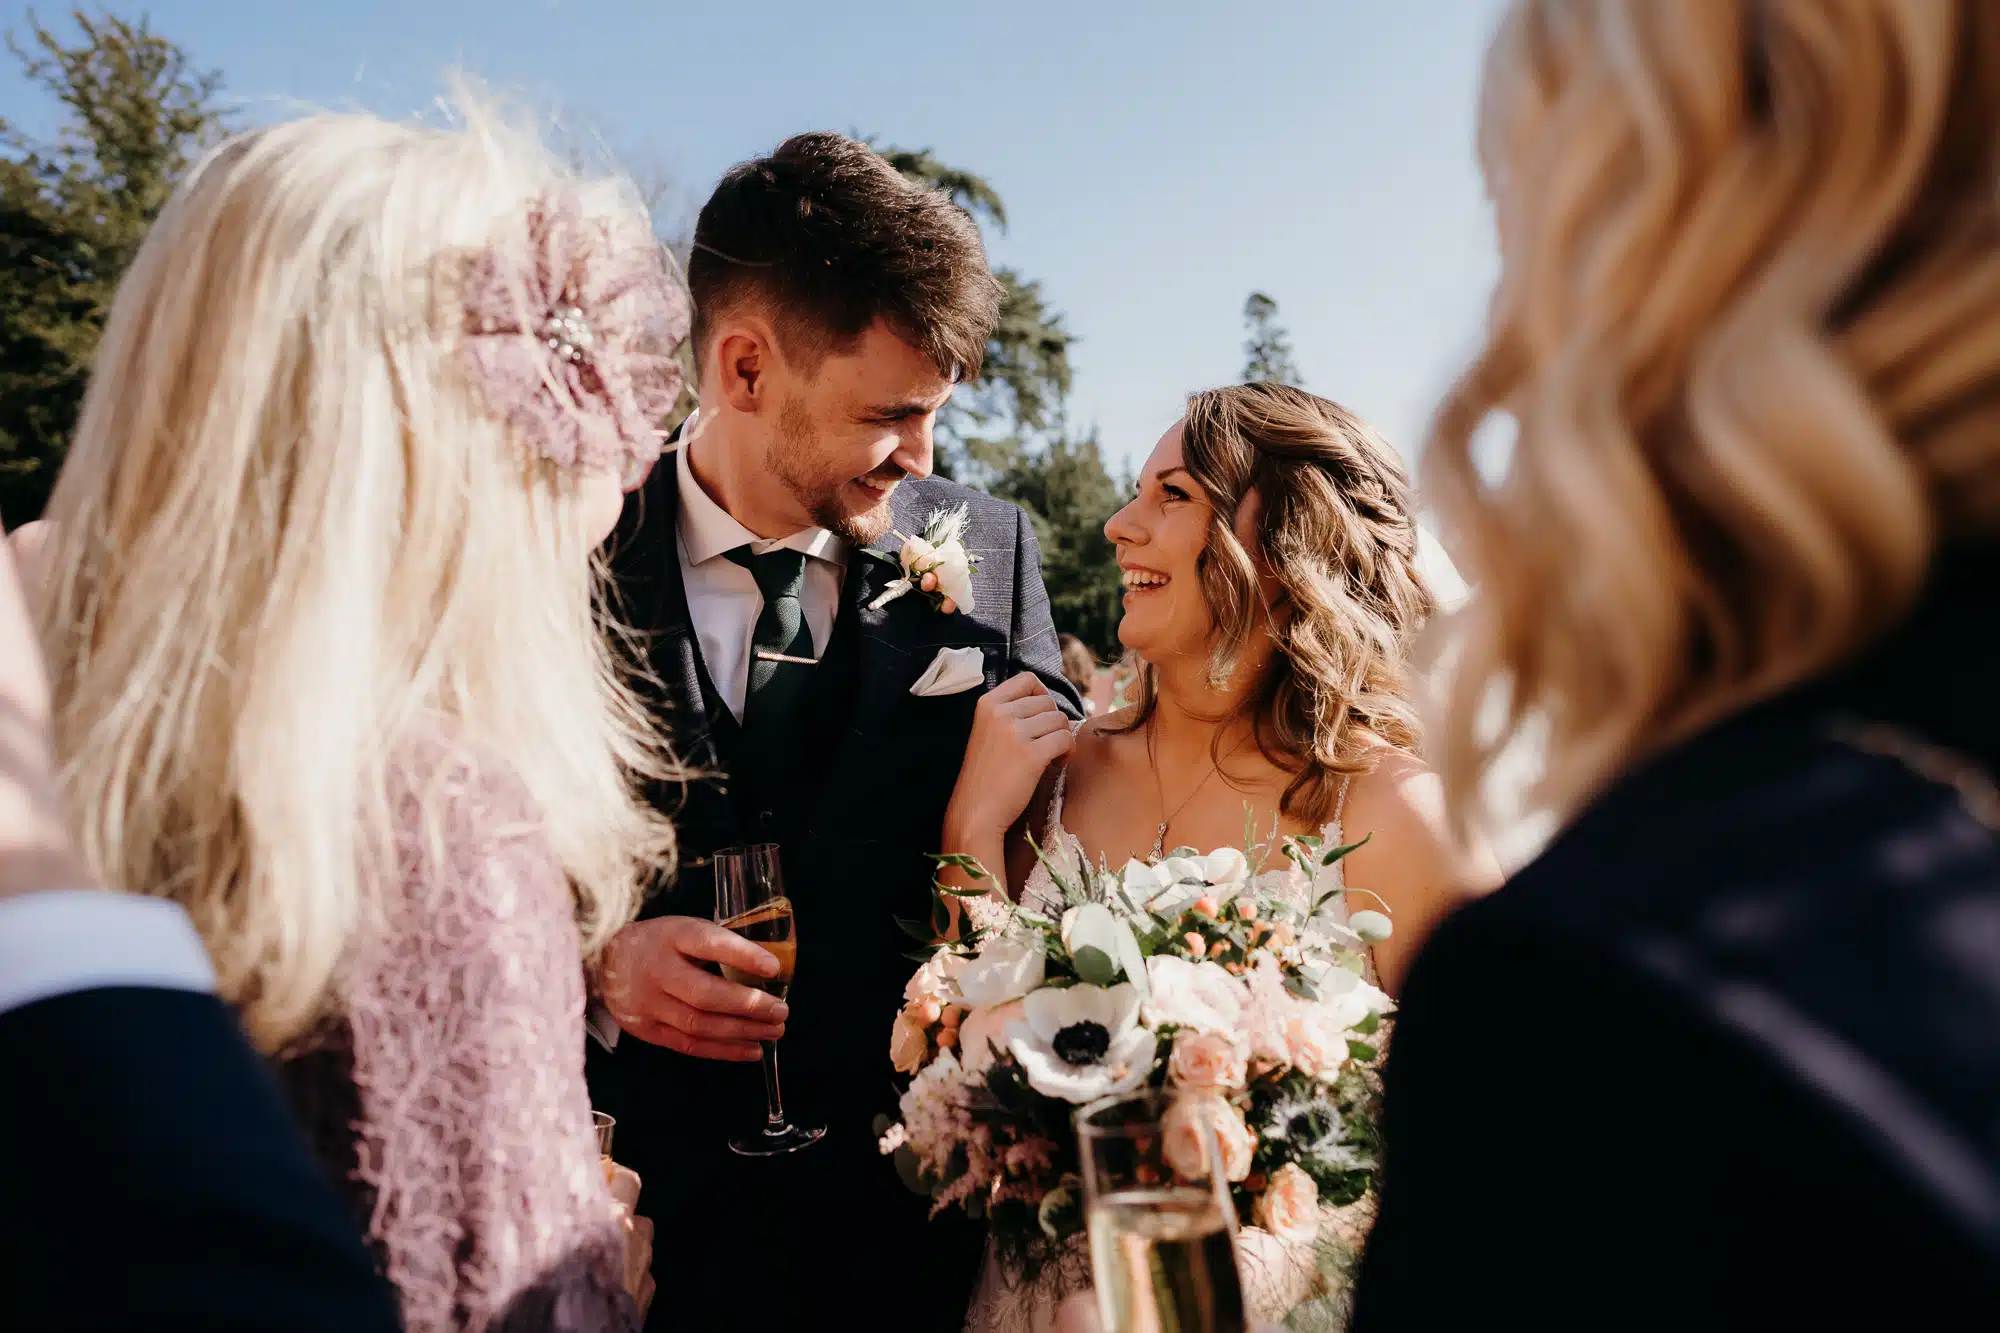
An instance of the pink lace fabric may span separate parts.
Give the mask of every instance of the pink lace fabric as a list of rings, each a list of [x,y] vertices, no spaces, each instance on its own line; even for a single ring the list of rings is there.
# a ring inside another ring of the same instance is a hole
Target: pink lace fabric
[[[545,1329],[566,1333],[637,1329],[637,1310],[622,1287],[623,1236],[596,1149],[583,1067],[585,987],[568,886],[525,788],[505,770],[469,761],[437,745],[412,769],[442,792],[442,816],[428,834],[419,827],[415,782],[398,802],[400,886],[386,897],[381,926],[365,933],[347,978],[342,1028],[316,1049],[286,1062],[281,1071],[323,1158],[347,1188],[412,1331]]]

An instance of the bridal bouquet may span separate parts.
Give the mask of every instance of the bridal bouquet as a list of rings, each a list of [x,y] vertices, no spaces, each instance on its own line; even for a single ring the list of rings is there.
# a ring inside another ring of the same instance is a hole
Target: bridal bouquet
[[[1378,1032],[1391,1001],[1364,978],[1366,945],[1389,935],[1389,919],[1377,911],[1348,912],[1332,866],[1358,846],[1286,839],[1284,869],[1252,876],[1250,855],[1229,847],[1202,856],[1184,848],[1154,863],[1128,862],[1120,872],[1050,869],[1063,898],[1059,916],[1009,905],[982,890],[937,885],[932,923],[902,923],[927,944],[891,1033],[891,1061],[913,1079],[900,1100],[900,1121],[878,1121],[882,1144],[909,1185],[933,1199],[933,1214],[953,1206],[987,1222],[1009,1275],[1030,1281],[1085,1228],[1072,1115],[1084,1102],[1145,1087],[1168,1087],[1180,1093],[1165,1125],[1167,1162],[1189,1176],[1204,1175],[1202,1144],[1213,1133],[1242,1223],[1310,1255],[1325,1209],[1353,1202],[1372,1190],[1377,1169]],[[945,943],[955,896],[970,926]],[[942,857],[978,882],[987,873],[970,858]]]

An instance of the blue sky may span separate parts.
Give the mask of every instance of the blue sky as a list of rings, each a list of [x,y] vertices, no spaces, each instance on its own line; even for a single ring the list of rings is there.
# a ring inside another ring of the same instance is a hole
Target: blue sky
[[[1007,203],[1011,229],[988,240],[994,258],[1037,280],[1077,337],[1072,422],[1097,426],[1113,460],[1140,460],[1190,389],[1231,381],[1242,364],[1241,302],[1255,288],[1276,297],[1309,387],[1358,409],[1414,457],[1432,404],[1472,344],[1495,267],[1489,219],[1472,152],[1479,55],[1502,7],[1499,0],[1276,0],[1255,4],[1020,0],[990,5],[899,0],[841,5],[782,0],[743,5],[655,0],[348,0],[336,5],[275,4],[268,0],[149,0],[152,25],[225,74],[227,94],[259,121],[301,105],[421,114],[457,66],[599,137],[635,171],[669,174],[690,213],[722,169],[802,129],[840,129],[920,148],[987,176]],[[10,65],[0,77],[0,116],[45,128],[49,117]]]

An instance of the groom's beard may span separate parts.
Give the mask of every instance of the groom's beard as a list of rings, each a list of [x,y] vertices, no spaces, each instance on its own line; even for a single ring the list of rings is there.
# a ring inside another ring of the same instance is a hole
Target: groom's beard
[[[810,417],[797,399],[789,399],[780,410],[777,440],[767,456],[767,466],[819,526],[839,535],[858,546],[869,546],[887,532],[892,521],[890,504],[886,498],[866,510],[854,512],[843,502],[842,492],[852,477],[829,478],[813,467],[820,456]],[[867,475],[866,480],[873,485],[887,487],[906,479],[906,472],[891,461]]]

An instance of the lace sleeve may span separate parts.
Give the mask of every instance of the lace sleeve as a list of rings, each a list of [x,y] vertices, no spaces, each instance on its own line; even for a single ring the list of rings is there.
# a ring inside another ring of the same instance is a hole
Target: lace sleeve
[[[462,774],[449,779],[435,828],[400,838],[402,894],[393,895],[369,958],[351,974],[349,1004],[355,1081],[363,1112],[357,1128],[357,1175],[374,1197],[370,1228],[412,1332],[530,1328],[561,1333],[637,1328],[637,1311],[622,1288],[623,1238],[592,1136],[583,1067],[583,978],[567,886],[524,789]],[[400,813],[417,822],[413,797]]]

